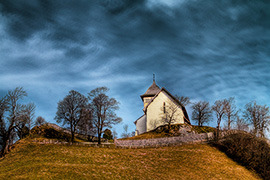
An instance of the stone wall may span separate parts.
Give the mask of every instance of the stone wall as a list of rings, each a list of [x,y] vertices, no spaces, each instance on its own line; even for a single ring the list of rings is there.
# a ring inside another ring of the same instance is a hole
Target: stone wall
[[[188,134],[180,136],[172,137],[157,138],[151,139],[128,140],[117,140],[115,139],[114,143],[116,147],[136,148],[153,147],[171,146],[175,146],[184,144],[197,143],[202,143],[207,142],[212,139],[213,139],[214,135],[213,133],[202,133],[200,134]]]
[[[101,147],[112,148],[114,147],[114,144],[112,143],[105,143],[99,144],[96,142],[74,142],[74,143],[63,141],[52,139],[36,139],[36,138],[31,141],[38,144],[51,144],[64,145],[81,146],[97,147]]]

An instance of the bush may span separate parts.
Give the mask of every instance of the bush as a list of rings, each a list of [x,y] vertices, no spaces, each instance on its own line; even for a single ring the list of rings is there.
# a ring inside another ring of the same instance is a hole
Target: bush
[[[204,133],[215,132],[216,130],[217,129],[212,127],[206,126],[197,126],[193,125],[192,128],[192,130],[200,134],[200,133]]]
[[[103,138],[109,140],[113,139],[113,136],[111,130],[107,129],[104,131]]]
[[[270,179],[270,147],[268,143],[267,143],[265,139],[258,138],[251,134],[242,132],[237,132],[239,133],[229,134],[224,136],[220,141],[215,144],[230,157],[234,160],[250,169],[252,169],[256,171],[263,179]]]
[[[54,128],[50,126],[46,125],[42,125],[40,126],[35,126],[31,131],[32,136],[43,137],[51,139],[58,139],[68,141],[71,139],[71,135],[67,133],[57,130]]]

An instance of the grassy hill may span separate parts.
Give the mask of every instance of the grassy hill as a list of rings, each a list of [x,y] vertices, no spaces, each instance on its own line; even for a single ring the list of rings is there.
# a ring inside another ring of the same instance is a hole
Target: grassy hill
[[[226,155],[215,148],[208,145],[197,144],[195,145],[186,145],[179,147],[166,147],[158,148],[136,149],[95,148],[93,147],[77,146],[55,145],[50,144],[46,145],[42,145],[34,143],[29,138],[17,142],[11,152],[4,158],[0,159],[0,179],[258,179],[258,176],[254,173],[241,166],[227,157]]]

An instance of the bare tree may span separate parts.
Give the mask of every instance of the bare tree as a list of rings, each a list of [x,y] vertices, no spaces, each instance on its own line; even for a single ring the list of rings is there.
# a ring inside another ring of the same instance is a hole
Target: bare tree
[[[161,121],[164,123],[162,124],[168,125],[168,130],[170,133],[171,125],[176,122],[178,116],[180,115],[178,110],[179,108],[176,104],[172,102],[168,102],[166,103],[164,102],[162,109],[161,107],[162,112],[162,116]]]
[[[254,129],[253,132],[256,136],[263,137],[265,136],[265,130],[269,130],[270,120],[269,109],[270,108],[265,105],[264,106],[258,105],[257,106],[256,101],[246,104],[244,113],[244,117],[252,124]]]
[[[21,119],[17,118],[20,116],[22,110],[22,106],[17,102],[22,99],[23,99],[23,97],[27,96],[27,94],[23,89],[22,87],[18,87],[12,91],[8,91],[7,95],[3,98],[0,101],[1,105],[0,106],[0,134],[2,145],[2,149],[0,155],[1,156],[5,155],[8,151],[10,144],[12,144],[13,139],[14,139],[16,127],[16,123]]]
[[[105,94],[110,90],[106,87],[101,87],[93,90],[89,93],[88,92],[88,97],[91,101],[91,106],[93,110],[93,124],[97,131],[98,139],[98,144],[102,143],[101,142],[101,136],[105,127],[111,128],[111,125],[113,125],[121,122],[123,120],[115,114],[115,111],[119,109],[119,103],[116,99],[112,98],[110,98]]]
[[[123,127],[124,131],[121,136],[123,137],[121,138],[127,138],[131,136],[128,132],[128,126],[126,123]]]
[[[57,123],[63,123],[63,127],[66,124],[68,124],[71,132],[71,142],[74,142],[74,136],[76,132],[78,123],[80,122],[83,117],[83,110],[88,108],[87,100],[88,101],[86,97],[78,92],[73,90],[71,90],[67,96],[61,101],[58,102],[58,106],[56,115],[55,120],[56,118]]]
[[[19,120],[15,123],[16,125],[16,131],[19,138],[21,139],[25,137],[28,135],[32,126],[33,118],[34,118],[35,108],[36,106],[32,103],[30,103],[26,105],[21,105],[20,109],[21,109],[19,116],[18,114],[18,118]]]
[[[88,140],[92,139],[89,137],[93,137],[94,136],[96,132],[93,126],[93,116],[92,118],[93,113],[91,108],[88,109],[82,109],[82,114],[81,118],[82,117],[79,123],[78,124],[77,128],[79,133],[84,135],[87,136]]]
[[[237,130],[248,131],[249,129],[248,124],[244,119],[239,117],[238,115],[236,118],[237,119],[236,122],[236,128]]]
[[[204,123],[208,123],[211,120],[212,116],[212,112],[208,102],[204,101],[200,101],[198,102],[194,104],[193,103],[192,110],[193,108],[192,117],[193,120],[198,122],[198,126],[203,126]]]
[[[236,109],[235,102],[234,98],[230,97],[229,99],[224,99],[224,104],[225,104],[224,106],[225,114],[224,114],[227,118],[227,127],[229,131],[231,129],[231,125],[235,120],[237,116],[237,112],[238,113]]]
[[[6,97],[4,97],[0,99],[0,158],[3,154],[2,149],[3,148],[6,135],[5,118],[4,120],[5,116],[4,118],[5,113],[8,109],[8,102]],[[8,149],[5,147],[4,147],[4,148]]]
[[[47,123],[43,117],[39,116],[36,118],[35,125],[38,126],[39,126]]]
[[[219,137],[220,125],[223,117],[225,113],[225,107],[226,105],[225,100],[217,100],[212,107],[212,109],[216,115],[217,121],[217,137],[216,137],[218,141]]]
[[[112,133],[113,135],[113,139],[116,139],[118,134],[114,128]]]
[[[175,95],[174,97],[180,102],[182,106],[186,106],[190,104],[191,102],[190,103],[190,98],[188,97]]]

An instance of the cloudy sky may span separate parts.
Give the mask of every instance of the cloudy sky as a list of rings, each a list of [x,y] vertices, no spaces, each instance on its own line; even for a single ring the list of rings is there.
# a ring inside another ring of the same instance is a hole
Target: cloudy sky
[[[71,89],[77,90],[85,95],[96,87],[105,86],[110,88],[109,96],[116,98],[121,103],[120,110],[116,113],[123,118],[123,124],[113,127],[121,134],[124,124],[129,124],[129,131],[135,130],[134,122],[142,113],[143,105],[139,95],[143,94],[152,83],[152,74],[156,73],[156,81],[159,86],[167,89],[173,94],[190,97],[192,101],[205,100],[212,104],[215,100],[230,97],[235,97],[238,107],[243,108],[246,103],[255,100],[260,104],[270,105],[270,1],[198,0],[83,0],[79,1],[53,0],[0,0],[0,96],[4,96],[7,91],[22,85],[28,93],[27,102],[34,102],[36,106],[36,116],[42,116],[48,121],[53,123],[58,101],[63,99]],[[191,112],[188,107],[188,113],[191,118]],[[209,125],[216,126],[214,122]]]

